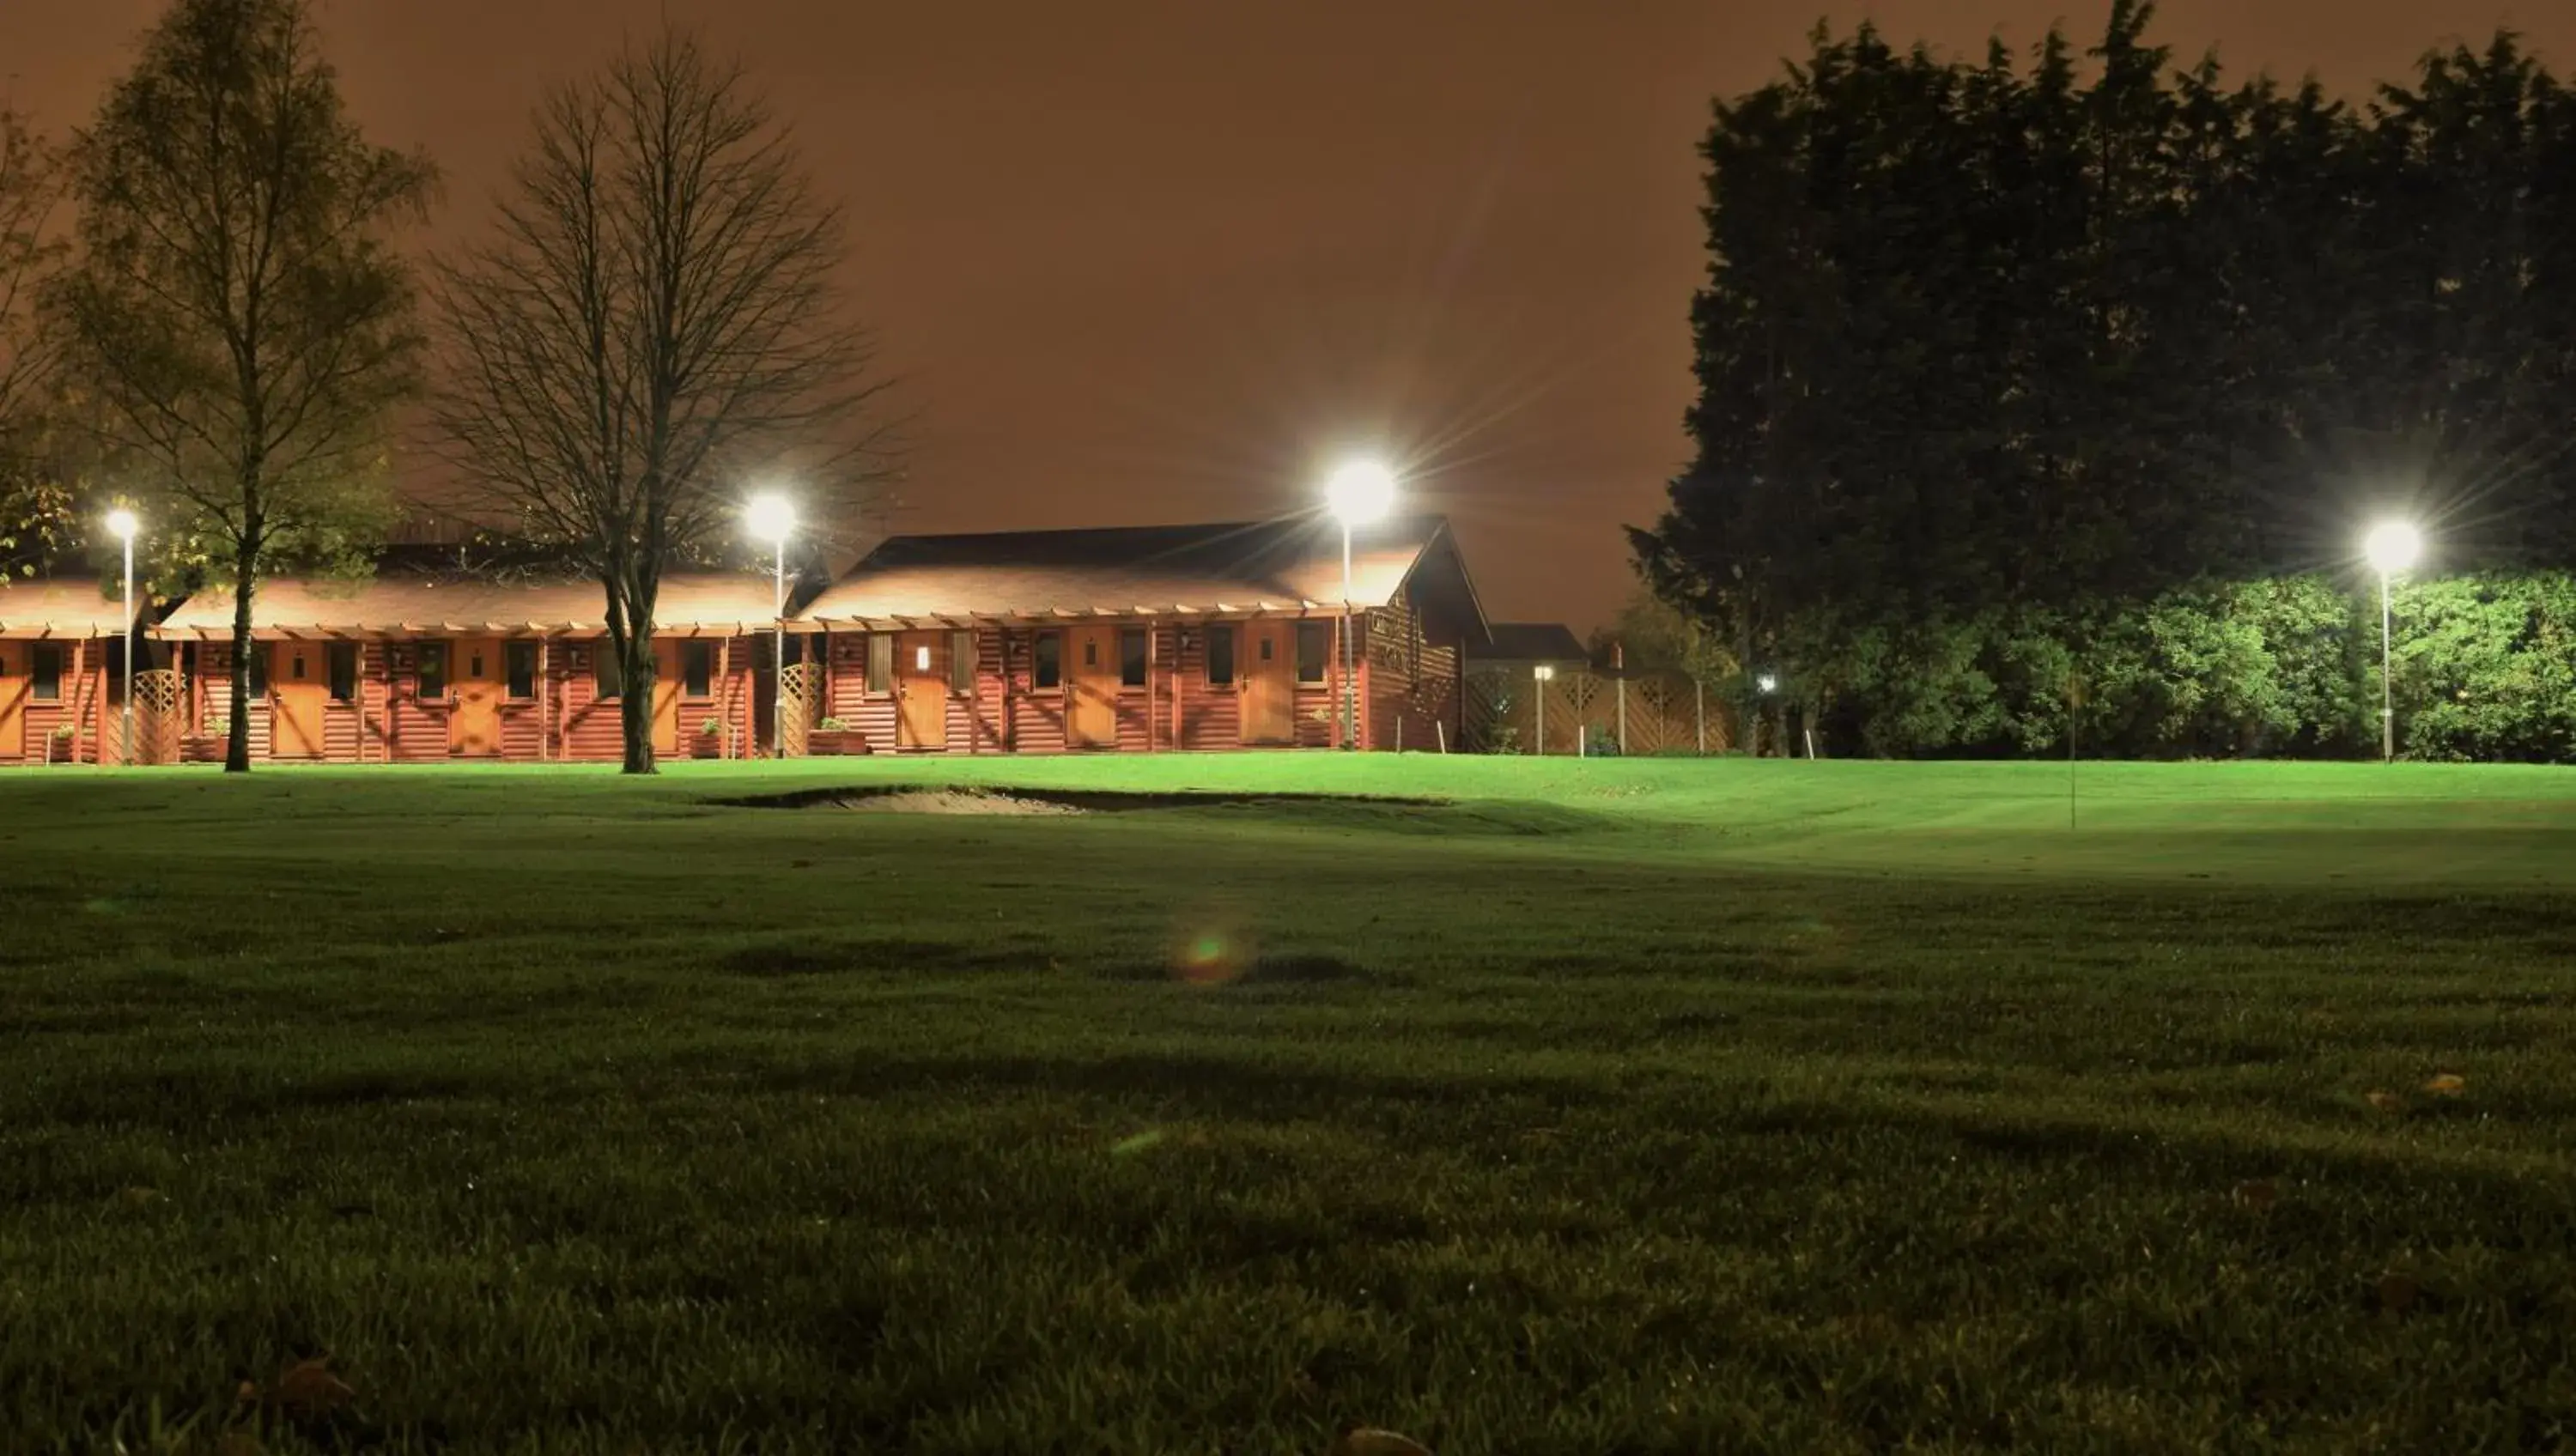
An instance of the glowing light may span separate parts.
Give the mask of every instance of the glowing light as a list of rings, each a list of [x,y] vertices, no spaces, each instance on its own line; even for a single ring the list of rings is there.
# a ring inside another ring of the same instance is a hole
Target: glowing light
[[[118,508],[109,512],[105,518],[105,526],[109,533],[121,541],[131,542],[140,530],[139,518],[129,509]]]
[[[1540,664],[1533,667],[1533,676],[1536,680],[1544,682],[1552,680],[1556,674],[1553,666],[1545,664]]]
[[[1172,966],[1177,978],[1189,984],[1204,986],[1220,985],[1236,980],[1243,974],[1250,958],[1246,942],[1223,926],[1207,923],[1196,929],[1185,931],[1173,951]]]
[[[786,497],[773,491],[755,497],[746,504],[745,514],[746,528],[756,540],[772,543],[782,542],[793,532],[796,522],[794,506]]]
[[[2404,522],[2385,522],[2373,528],[2366,538],[2365,553],[2372,567],[2383,575],[2401,572],[2416,564],[2421,550],[2421,535],[2415,526]]]
[[[1757,678],[1757,684],[1761,692],[1768,694],[1777,690],[1778,680],[1774,674],[1764,673]]]
[[[931,649],[927,646],[921,646],[916,648],[916,670],[926,672],[931,668]]]
[[[1364,524],[1382,518],[1392,506],[1396,488],[1396,476],[1385,464],[1374,460],[1357,460],[1342,465],[1327,482],[1326,495],[1330,510],[1346,526]]]

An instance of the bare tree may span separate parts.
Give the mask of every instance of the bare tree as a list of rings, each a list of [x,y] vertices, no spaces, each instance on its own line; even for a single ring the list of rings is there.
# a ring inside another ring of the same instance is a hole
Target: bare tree
[[[38,280],[59,255],[62,245],[48,236],[48,224],[60,194],[57,161],[52,149],[14,112],[0,106],[0,453],[31,430],[50,390],[53,351],[36,306]]]
[[[869,337],[850,322],[834,276],[844,261],[841,209],[816,195],[794,143],[736,65],[712,60],[690,36],[668,32],[623,53],[594,78],[556,90],[537,112],[534,142],[498,203],[496,237],[444,263],[437,284],[444,367],[433,412],[465,476],[468,503],[563,551],[602,585],[609,645],[621,669],[625,772],[652,773],[653,632],[658,589],[666,570],[736,538],[743,488],[754,475],[792,471],[811,515],[848,510],[874,481],[891,437],[874,406],[885,385],[871,378]]]
[[[361,549],[386,518],[384,474],[387,414],[417,390],[422,349],[412,271],[388,244],[397,227],[423,221],[437,181],[426,158],[371,146],[344,114],[333,71],[321,57],[306,0],[175,0],[70,156],[72,191],[80,206],[77,259],[51,292],[71,371],[95,398],[107,449],[131,461],[159,526],[200,536],[236,589],[228,772],[249,769],[246,670],[257,580],[273,563]]]
[[[64,524],[65,493],[37,465],[38,444],[54,400],[54,343],[36,306],[38,283],[62,249],[47,229],[60,194],[58,163],[53,151],[17,113],[0,106],[0,585],[4,585],[14,565],[26,570],[57,548]]]

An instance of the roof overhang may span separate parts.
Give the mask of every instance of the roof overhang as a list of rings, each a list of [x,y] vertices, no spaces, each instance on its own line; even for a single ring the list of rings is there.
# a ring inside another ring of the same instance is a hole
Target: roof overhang
[[[1054,627],[1100,622],[1159,622],[1182,623],[1270,618],[1339,617],[1345,613],[1341,604],[1304,600],[1276,600],[1193,604],[1023,608],[873,614],[809,614],[789,619],[784,626],[789,632],[963,630],[981,626],[1014,627]],[[1368,603],[1353,604],[1354,613],[1373,609]]]

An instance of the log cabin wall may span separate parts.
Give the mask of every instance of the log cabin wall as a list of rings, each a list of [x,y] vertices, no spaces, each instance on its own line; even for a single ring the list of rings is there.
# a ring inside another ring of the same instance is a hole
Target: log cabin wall
[[[1463,643],[1458,634],[1433,621],[1408,589],[1389,606],[1366,614],[1369,747],[1380,750],[1438,750],[1444,740],[1453,747],[1463,727]]]
[[[826,665],[821,717],[841,722],[843,751],[857,753],[912,752],[1049,754],[1067,752],[1068,681],[1061,672],[1054,686],[1037,685],[1039,641],[1051,635],[1059,642],[1057,662],[1065,664],[1063,628],[988,624],[972,631],[976,664],[971,692],[951,692],[944,749],[901,750],[891,658],[885,682],[870,686],[870,639],[882,635],[902,640],[911,634],[834,631],[823,634],[820,660]],[[1113,696],[1116,745],[1084,752],[1221,751],[1243,748],[1241,706],[1245,657],[1241,621],[1109,619],[1094,624],[1147,634],[1147,680],[1118,686]],[[1293,685],[1293,742],[1300,747],[1329,747],[1335,740],[1338,661],[1328,662],[1324,680]],[[1220,631],[1236,634],[1236,679],[1213,685],[1207,678],[1209,636]],[[944,673],[950,630],[939,629],[934,662]],[[1427,717],[1419,731],[1430,741]],[[1408,706],[1388,711],[1419,714]]]
[[[437,763],[457,758],[452,745],[453,691],[424,697],[420,681],[423,645],[446,642],[450,648],[449,678],[454,681],[453,638],[351,643],[359,653],[355,698],[325,703],[323,761],[339,763]],[[543,638],[535,696],[503,699],[499,706],[500,761],[618,761],[623,755],[618,701],[598,695],[595,665],[604,640]],[[680,699],[678,758],[697,753],[702,725],[711,716],[725,725],[721,751],[739,753],[749,736],[754,679],[752,643],[739,637],[708,639],[716,655],[708,693]],[[183,759],[190,762],[221,762],[225,740],[211,729],[228,712],[232,665],[229,643],[194,643],[195,668],[188,672],[189,729],[183,738]],[[273,758],[272,707],[264,697],[254,697],[250,708],[251,756],[255,762]]]
[[[107,642],[99,639],[67,638],[11,638],[4,644],[13,668],[23,672],[25,700],[21,710],[23,753],[0,759],[0,764],[33,766],[100,762],[102,728],[114,732],[115,724],[106,672]],[[36,698],[33,665],[40,652],[51,656],[56,668],[51,675],[54,697]],[[68,738],[58,736],[66,726],[73,730]]]

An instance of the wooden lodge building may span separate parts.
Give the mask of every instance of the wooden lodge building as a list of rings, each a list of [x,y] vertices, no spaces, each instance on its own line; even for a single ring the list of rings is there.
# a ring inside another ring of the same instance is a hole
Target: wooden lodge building
[[[655,748],[664,757],[726,757],[773,753],[782,676],[788,754],[1221,750],[1342,744],[1340,625],[1353,624],[1358,748],[1460,749],[1467,657],[1491,644],[1482,608],[1445,521],[1413,517],[1377,523],[1354,534],[1346,602],[1339,527],[1322,520],[888,538],[838,579],[791,591],[785,674],[769,661],[779,620],[770,572],[668,577],[656,612]],[[147,762],[221,761],[235,670],[247,672],[252,759],[344,763],[615,761],[620,755],[619,687],[596,583],[395,547],[365,580],[269,578],[253,597],[250,661],[232,661],[233,593],[200,590],[151,625],[153,728],[138,756]],[[109,712],[115,609],[85,583],[0,592],[0,762],[96,761]]]
[[[122,750],[123,664],[131,632],[120,597],[103,597],[94,578],[39,578],[0,584],[0,765],[119,762]]]
[[[815,634],[823,721],[841,726],[815,741],[823,751],[932,753],[1201,750],[1341,744],[1343,671],[1336,633],[1346,611],[1340,533],[1327,522],[1286,522],[895,537],[799,608],[790,630]],[[1354,625],[1359,748],[1431,750],[1459,743],[1463,649],[1485,637],[1482,609],[1445,521],[1417,518],[1382,522],[1355,535],[1347,607]]]
[[[499,579],[457,570],[387,566],[363,582],[271,578],[254,593],[249,744],[253,760],[359,763],[502,759],[533,762],[619,759],[621,751],[619,682],[607,641],[602,589],[586,579]],[[753,637],[765,640],[776,624],[774,585],[769,574],[671,576],[662,583],[656,617],[655,747],[665,756],[736,756],[751,742],[755,719]],[[188,761],[221,761],[230,707],[234,598],[228,589],[197,592],[151,630],[154,638],[177,643],[186,696],[180,757]]]

